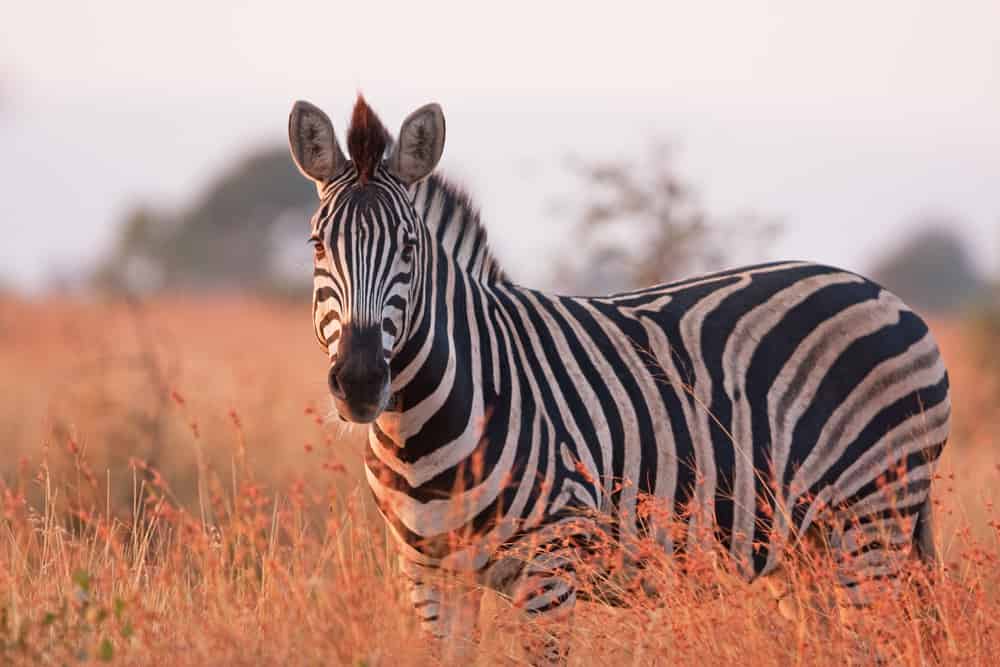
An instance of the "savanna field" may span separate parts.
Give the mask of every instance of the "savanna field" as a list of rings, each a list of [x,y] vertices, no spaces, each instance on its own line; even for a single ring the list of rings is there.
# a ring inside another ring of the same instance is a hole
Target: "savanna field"
[[[129,664],[261,664],[430,665],[448,659],[420,633],[397,576],[393,547],[369,498],[362,471],[363,431],[345,427],[328,413],[325,358],[312,336],[308,305],[281,305],[219,297],[196,301],[163,299],[144,304],[0,301],[0,482],[3,516],[0,538],[0,663],[63,665],[85,660]],[[688,561],[684,577],[666,560],[649,572],[662,594],[655,598],[627,586],[620,593],[632,603],[623,610],[582,604],[572,631],[571,664],[831,665],[864,664],[878,656],[886,664],[996,664],[1000,657],[1000,481],[1000,337],[970,319],[931,320],[951,371],[955,428],[934,486],[936,538],[946,566],[933,574],[914,567],[905,590],[847,618],[818,604],[793,624],[779,617],[769,594],[728,581],[711,555]],[[521,637],[537,632],[502,600],[490,594],[480,616],[479,664],[523,664]],[[790,569],[802,589],[831,576],[821,563],[804,558]]]

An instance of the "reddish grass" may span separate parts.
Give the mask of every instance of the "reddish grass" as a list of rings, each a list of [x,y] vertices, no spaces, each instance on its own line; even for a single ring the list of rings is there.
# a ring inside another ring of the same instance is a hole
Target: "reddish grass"
[[[4,518],[0,543],[0,662],[61,664],[84,658],[138,664],[437,664],[440,649],[419,633],[397,576],[393,549],[363,487],[360,434],[325,422],[324,358],[311,336],[307,309],[233,300],[189,302],[162,300],[137,309],[102,304],[0,302],[0,432],[7,456],[0,465]],[[956,426],[935,487],[938,538],[948,564],[921,598],[915,585],[847,618],[807,594],[814,587],[825,591],[832,574],[822,561],[803,560],[789,567],[796,597],[807,607],[798,625],[776,618],[774,600],[763,590],[734,583],[711,553],[693,556],[683,577],[663,558],[647,573],[660,598],[622,584],[629,608],[582,605],[572,632],[572,664],[847,664],[879,655],[893,664],[992,664],[1000,649],[1000,524],[994,508],[1000,486],[1000,382],[985,369],[961,323],[942,321],[934,324],[952,372]],[[517,646],[535,631],[503,599],[489,594],[481,616],[479,664],[524,662]],[[910,576],[920,584],[927,575],[916,568]]]

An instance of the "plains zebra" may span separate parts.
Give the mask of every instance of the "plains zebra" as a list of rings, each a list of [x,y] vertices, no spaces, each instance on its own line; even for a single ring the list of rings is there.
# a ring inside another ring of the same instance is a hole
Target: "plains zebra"
[[[841,586],[857,599],[863,579],[893,577],[910,546],[929,557],[929,484],[948,433],[950,409],[947,373],[928,326],[895,296],[857,274],[806,262],[782,262],[736,269],[608,297],[584,298],[548,295],[508,281],[490,254],[478,214],[464,195],[432,172],[442,153],[446,126],[440,107],[428,104],[406,118],[395,144],[365,101],[358,98],[347,135],[349,159],[341,152],[329,117],[310,103],[296,102],[289,120],[290,149],[296,165],[317,186],[321,204],[311,223],[315,254],[313,311],[316,336],[329,355],[329,384],[338,412],[347,420],[370,424],[365,461],[367,481],[399,547],[417,613],[436,635],[465,635],[475,615],[475,596],[445,600],[434,572],[459,572],[509,595],[528,613],[565,617],[576,602],[575,553],[607,526],[594,517],[611,515],[616,539],[648,531],[668,553],[684,549],[708,528],[748,581],[775,570],[785,543],[829,516],[845,518],[827,537],[836,552],[855,556],[842,560]],[[685,539],[638,520],[639,504],[646,497],[661,499],[678,514],[692,505]]]

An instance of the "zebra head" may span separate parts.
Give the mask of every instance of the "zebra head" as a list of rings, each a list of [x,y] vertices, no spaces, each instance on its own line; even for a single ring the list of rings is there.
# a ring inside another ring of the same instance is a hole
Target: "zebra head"
[[[315,333],[329,357],[328,385],[342,419],[361,423],[374,421],[387,406],[391,397],[389,361],[398,345],[405,339],[408,306],[414,268],[422,259],[425,230],[413,207],[407,188],[430,174],[442,155],[445,134],[444,117],[438,104],[428,104],[406,117],[395,144],[363,98],[359,96],[347,134],[349,159],[342,152],[327,114],[305,101],[296,102],[289,117],[289,140],[292,157],[300,171],[317,186],[321,207],[312,219],[310,240],[315,247],[313,309]]]

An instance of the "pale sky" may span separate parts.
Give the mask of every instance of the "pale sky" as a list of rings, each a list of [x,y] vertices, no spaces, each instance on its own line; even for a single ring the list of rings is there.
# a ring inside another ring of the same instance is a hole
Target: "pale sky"
[[[912,217],[931,210],[952,214],[963,220],[962,233],[983,269],[1000,275],[1000,4],[997,0],[838,2],[613,2],[590,10],[588,3],[357,2],[105,2],[5,2],[0,20],[0,281],[36,288],[52,268],[88,263],[106,249],[124,210],[142,200],[170,208],[188,205],[214,175],[253,146],[284,143],[287,113],[294,99],[305,98],[327,109],[340,134],[359,88],[391,129],[411,110],[431,100],[442,104],[449,125],[443,170],[465,185],[481,206],[497,253],[521,283],[544,283],[552,254],[566,251],[567,220],[552,216],[551,203],[575,194],[564,164],[568,153],[597,158],[636,155],[649,138],[669,138],[680,148],[676,165],[715,213],[761,212],[785,220],[785,233],[764,259],[814,259],[860,270],[902,238]]]

